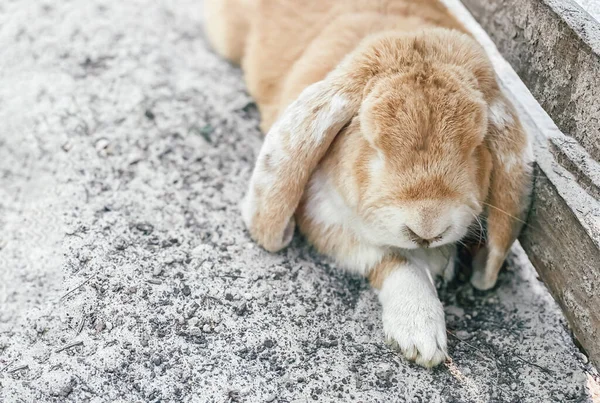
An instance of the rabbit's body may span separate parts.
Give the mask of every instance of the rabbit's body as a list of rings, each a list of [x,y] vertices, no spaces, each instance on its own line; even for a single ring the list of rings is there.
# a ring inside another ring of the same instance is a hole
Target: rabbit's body
[[[261,111],[262,129],[268,131],[242,211],[253,238],[268,250],[276,251],[289,243],[296,221],[307,238],[319,251],[334,258],[343,267],[369,277],[371,284],[380,290],[385,336],[402,350],[406,357],[426,366],[439,364],[446,356],[446,337],[443,309],[433,284],[433,276],[442,275],[447,279],[453,276],[455,245],[484,214],[488,223],[488,246],[476,257],[473,284],[482,289],[491,288],[506,254],[519,231],[529,192],[531,151],[513,108],[498,89],[493,70],[483,51],[439,2],[431,0],[205,0],[207,32],[215,48],[227,58],[242,64],[249,90]]]

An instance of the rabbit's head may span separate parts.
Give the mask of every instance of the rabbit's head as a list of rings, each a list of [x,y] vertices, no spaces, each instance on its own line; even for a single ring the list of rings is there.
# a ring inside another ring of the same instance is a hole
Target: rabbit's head
[[[458,241],[466,235],[469,227],[482,211],[488,191],[492,165],[490,153],[484,142],[488,124],[486,103],[483,95],[450,66],[420,66],[399,73],[374,78],[368,85],[359,111],[360,133],[366,138],[369,145],[357,160],[355,171],[359,188],[356,208],[370,241],[376,244],[404,248],[433,247]]]

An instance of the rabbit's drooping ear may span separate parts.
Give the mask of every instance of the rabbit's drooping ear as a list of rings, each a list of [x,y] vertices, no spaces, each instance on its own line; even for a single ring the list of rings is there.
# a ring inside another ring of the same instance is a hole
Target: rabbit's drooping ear
[[[485,205],[487,212],[487,242],[486,247],[481,249],[475,257],[473,264],[474,272],[470,282],[478,289],[485,290],[492,288],[495,284],[501,267],[513,243],[518,236],[524,221],[530,198],[533,155],[531,145],[519,121],[513,106],[503,95],[499,94],[490,104],[488,112],[488,132],[485,139],[486,145],[491,153],[493,164],[491,175],[489,192]]]
[[[250,183],[249,190],[243,202],[242,213],[244,221],[250,231],[252,238],[269,251],[277,251],[288,245],[292,238],[295,225],[293,217],[307,183],[313,171],[324,155],[337,134],[351,119],[360,105],[361,93],[359,86],[351,84],[345,77],[346,66],[342,64],[325,79],[309,86],[299,96],[283,113],[268,132],[257,160]]]

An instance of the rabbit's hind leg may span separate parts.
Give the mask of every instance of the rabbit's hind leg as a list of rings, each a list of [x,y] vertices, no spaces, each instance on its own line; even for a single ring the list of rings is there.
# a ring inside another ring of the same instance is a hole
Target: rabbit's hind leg
[[[248,0],[204,0],[204,28],[207,36],[211,44],[217,53],[235,63],[240,64],[243,56],[250,25],[249,17],[250,5]]]

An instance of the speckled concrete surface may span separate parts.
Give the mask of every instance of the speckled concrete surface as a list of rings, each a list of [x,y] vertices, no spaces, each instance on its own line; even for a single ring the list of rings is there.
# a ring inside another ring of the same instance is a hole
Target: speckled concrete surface
[[[420,402],[591,402],[597,386],[593,369],[573,343],[560,312],[526,260],[517,250],[494,292],[476,293],[460,278],[441,293],[446,304],[452,363],[429,371],[407,363],[383,344],[377,299],[364,280],[342,273],[311,250],[300,237],[281,254],[268,254],[251,243],[236,210],[261,141],[255,108],[245,91],[239,70],[216,57],[207,47],[202,34],[201,5],[196,0],[162,1],[73,0],[58,3],[20,0],[0,3],[0,122],[0,298],[0,402],[92,401],[297,402],[307,401]]]
[[[598,0],[575,0],[578,4],[598,21],[600,21],[600,1]]]

